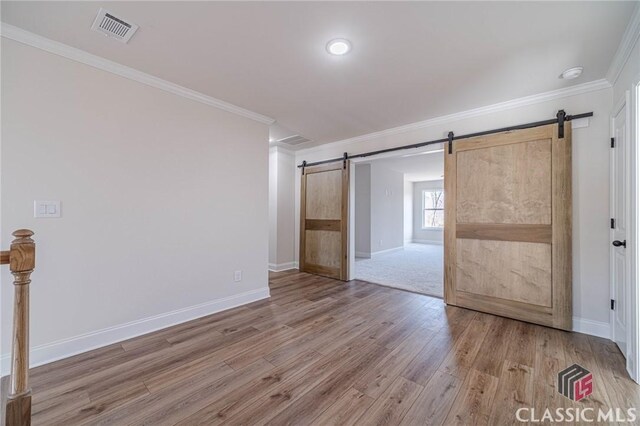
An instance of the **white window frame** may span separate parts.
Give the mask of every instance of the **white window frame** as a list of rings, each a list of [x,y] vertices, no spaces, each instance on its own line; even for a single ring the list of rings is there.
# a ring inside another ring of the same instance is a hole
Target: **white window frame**
[[[443,227],[439,227],[425,226],[425,212],[426,208],[425,203],[425,192],[434,192],[439,191],[444,193],[444,188],[429,188],[421,190],[421,201],[422,205],[421,216],[421,230],[443,230]],[[442,210],[444,213],[444,206]],[[435,209],[436,211],[440,209]],[[435,210],[431,209],[429,210]]]

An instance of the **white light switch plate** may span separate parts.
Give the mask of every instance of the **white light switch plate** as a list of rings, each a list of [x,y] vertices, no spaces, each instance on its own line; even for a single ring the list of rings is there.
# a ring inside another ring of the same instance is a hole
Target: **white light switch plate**
[[[34,218],[57,218],[61,217],[61,205],[60,201],[47,201],[36,200],[34,203]]]

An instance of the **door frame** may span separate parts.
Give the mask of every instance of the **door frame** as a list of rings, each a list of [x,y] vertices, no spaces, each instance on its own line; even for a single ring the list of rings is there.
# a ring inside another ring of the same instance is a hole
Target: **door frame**
[[[349,269],[348,280],[356,279],[355,274],[355,187],[356,180],[355,169],[356,165],[360,163],[365,163],[377,160],[389,158],[400,158],[405,155],[401,151],[384,153],[366,157],[350,159],[350,178],[349,182],[350,186],[349,197],[350,197],[349,210],[350,247],[349,254]],[[439,143],[411,150],[411,153],[415,155],[430,152],[444,151],[445,143]]]
[[[627,238],[629,252],[627,254],[629,266],[629,293],[627,338],[626,369],[628,374],[635,382],[640,383],[640,289],[636,283],[640,278],[640,250],[636,247],[640,239],[640,145],[640,74],[637,74],[632,83],[612,110],[610,118],[610,134],[613,135],[614,116],[626,105],[627,109],[626,115],[628,132],[629,184],[628,197],[629,226]],[[610,339],[614,340],[613,327],[613,313],[610,315]],[[610,189],[613,185],[612,171],[610,171]],[[613,288],[613,282],[610,278],[610,292]]]
[[[628,239],[630,264],[630,283],[637,283],[640,278],[640,251],[637,247],[637,243],[640,242],[640,197],[638,193],[640,189],[640,145],[640,74],[637,74],[633,80],[629,102],[628,114],[632,117],[628,123],[630,135],[629,143],[630,147],[630,201],[630,213],[629,222],[630,226]],[[630,296],[629,317],[631,321],[628,333],[632,336],[627,345],[627,359],[626,368],[628,373],[633,380],[640,384],[640,290],[637,285],[630,285]]]
[[[628,89],[613,107],[610,117],[610,137],[615,138],[615,118],[624,110],[626,126],[625,138],[626,148],[625,166],[628,171],[626,178],[626,190],[624,194],[625,215],[627,220],[627,233],[626,237],[629,248],[625,254],[625,274],[627,283],[624,292],[624,300],[615,300],[614,272],[615,248],[610,244],[614,239],[614,230],[609,228],[609,279],[610,299],[614,300],[616,304],[624,304],[625,309],[625,331],[626,353],[623,354],[628,361],[632,336],[631,327],[632,318],[631,311],[632,300],[630,292],[631,282],[631,261],[632,253],[629,249],[633,246],[631,237],[632,231],[631,224],[633,219],[631,215],[631,156],[631,124],[630,112],[631,106],[630,93]],[[615,173],[614,166],[615,148],[611,148],[610,152],[609,165],[610,170],[609,177],[609,204],[610,218],[613,218]],[[611,308],[609,317],[610,333],[610,340],[615,341],[615,311]]]

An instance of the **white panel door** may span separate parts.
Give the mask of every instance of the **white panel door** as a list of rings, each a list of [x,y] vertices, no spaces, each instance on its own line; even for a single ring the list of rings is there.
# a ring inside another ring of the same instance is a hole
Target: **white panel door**
[[[629,260],[627,254],[626,244],[629,225],[629,156],[628,103],[629,96],[627,92],[624,100],[620,102],[614,112],[612,119],[611,185],[610,209],[611,213],[611,245],[610,249],[611,269],[612,328],[612,338],[626,358],[630,294],[629,287]]]

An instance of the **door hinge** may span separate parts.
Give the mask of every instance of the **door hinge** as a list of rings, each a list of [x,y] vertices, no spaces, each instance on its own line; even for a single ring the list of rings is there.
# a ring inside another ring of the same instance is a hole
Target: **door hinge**
[[[611,310],[614,310],[615,308],[615,301],[616,300],[612,299],[611,298],[610,303]]]
[[[610,227],[611,229],[615,229],[615,220],[616,219],[612,218],[610,220]]]
[[[615,146],[615,138],[613,137],[612,136],[610,141],[611,145],[611,148],[614,148]]]

